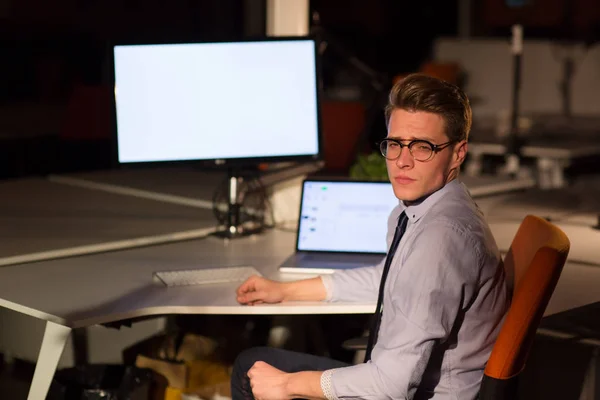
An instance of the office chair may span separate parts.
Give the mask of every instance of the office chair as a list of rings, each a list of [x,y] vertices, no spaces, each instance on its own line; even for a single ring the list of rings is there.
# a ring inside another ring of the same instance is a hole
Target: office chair
[[[514,400],[517,395],[517,380],[525,365],[536,332],[565,263],[570,247],[570,240],[558,227],[539,217],[527,215],[521,223],[504,259],[504,264],[508,279],[512,281],[512,302],[485,369],[478,400]],[[353,350],[362,350],[366,348],[366,338],[357,338],[345,341],[342,347]]]
[[[523,370],[538,327],[565,263],[570,247],[570,240],[558,227],[539,217],[528,215],[523,220],[504,259],[505,270],[514,273],[512,293],[512,302],[485,369],[479,396],[479,400],[494,400],[515,399],[517,395],[517,379]]]

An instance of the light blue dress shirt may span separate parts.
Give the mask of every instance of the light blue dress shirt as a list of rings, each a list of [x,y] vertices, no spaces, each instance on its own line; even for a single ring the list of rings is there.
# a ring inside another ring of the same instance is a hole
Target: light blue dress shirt
[[[392,211],[388,221],[387,243],[389,249],[399,215],[405,210],[409,219],[407,229],[394,256],[385,286],[381,326],[370,362],[326,371],[321,378],[321,386],[328,399],[444,399],[461,400],[476,399],[485,366],[509,305],[508,287],[501,258],[494,239],[487,224],[465,186],[459,180],[453,180],[418,204],[406,207],[402,202]],[[328,301],[345,301],[376,302],[384,261],[376,266],[342,271],[322,278],[328,293]]]

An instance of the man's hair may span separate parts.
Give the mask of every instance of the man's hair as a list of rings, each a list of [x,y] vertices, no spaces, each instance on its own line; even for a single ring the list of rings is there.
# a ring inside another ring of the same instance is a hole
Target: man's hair
[[[388,126],[392,112],[397,109],[409,111],[422,111],[436,114],[442,117],[445,123],[446,134],[451,141],[457,142],[468,139],[472,121],[472,112],[468,98],[464,92],[457,86],[436,78],[421,74],[411,74],[396,83],[390,91],[389,100],[385,110],[386,124]]]

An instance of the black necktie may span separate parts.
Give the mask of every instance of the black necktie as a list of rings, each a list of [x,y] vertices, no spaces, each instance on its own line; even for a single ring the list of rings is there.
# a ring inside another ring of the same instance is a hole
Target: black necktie
[[[393,258],[400,241],[406,229],[408,218],[404,211],[399,217],[393,240],[388,252],[386,258],[379,288],[379,292],[376,310],[375,313],[370,331],[365,357],[365,362],[369,361],[371,357],[371,352],[376,342],[381,322],[383,307],[384,288],[386,280],[390,267]]]

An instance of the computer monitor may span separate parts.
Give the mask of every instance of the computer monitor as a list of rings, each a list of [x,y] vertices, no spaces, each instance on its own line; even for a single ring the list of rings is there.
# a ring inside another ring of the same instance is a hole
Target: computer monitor
[[[198,161],[212,162],[217,165],[245,165],[271,161],[316,160],[321,154],[317,71],[315,41],[305,38],[238,42],[186,43],[132,45],[114,45],[114,63],[117,151],[118,163],[134,163]]]
[[[282,161],[318,161],[322,153],[319,110],[319,86],[316,43],[312,38],[279,38],[234,42],[137,44],[121,44],[113,46],[113,58],[116,134],[116,153],[118,164],[134,164],[200,162],[228,168],[228,188],[229,213],[225,236],[236,236],[240,231],[239,177],[244,169],[260,163]]]

